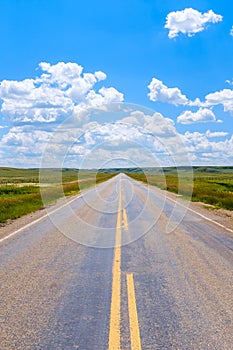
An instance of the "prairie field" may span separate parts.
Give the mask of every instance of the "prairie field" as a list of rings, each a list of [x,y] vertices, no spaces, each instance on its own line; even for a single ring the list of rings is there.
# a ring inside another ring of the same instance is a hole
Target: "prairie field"
[[[98,172],[89,170],[79,171],[76,169],[63,169],[60,171],[57,169],[44,169],[41,176],[39,169],[26,169],[0,168],[0,223],[4,223],[10,219],[14,219],[43,208],[48,205],[55,202],[61,197],[78,194],[81,190],[107,180],[119,173],[122,172],[135,179],[177,194],[185,198],[208,205],[208,209],[215,208],[223,208],[229,210],[233,210],[233,167],[194,167],[191,175],[189,169],[184,168],[179,169],[179,177],[176,168],[171,168],[157,169],[153,168],[137,169],[120,169],[103,169]]]
[[[113,176],[113,174],[107,174],[103,173],[96,176],[96,172],[87,171],[79,173],[74,169],[62,169],[62,179],[61,183],[57,183],[58,175],[58,169],[48,169],[45,173],[44,170],[41,180],[40,178],[39,169],[22,169],[0,168],[0,223],[4,223],[10,219],[15,219],[35,211],[41,209],[45,206],[55,202],[55,201],[64,196],[68,196],[77,194],[80,192],[80,188],[83,189],[90,187],[98,183],[105,181]]]
[[[154,174],[147,169],[146,168],[144,174],[130,172],[128,175],[135,179],[139,180],[169,191],[180,195],[186,198],[191,194],[191,200],[195,202],[201,202],[208,205],[213,206],[213,208],[223,208],[229,210],[233,210],[233,167],[193,167],[193,181],[188,171],[190,170],[180,169],[180,185],[177,171],[173,168],[165,168],[163,173]]]

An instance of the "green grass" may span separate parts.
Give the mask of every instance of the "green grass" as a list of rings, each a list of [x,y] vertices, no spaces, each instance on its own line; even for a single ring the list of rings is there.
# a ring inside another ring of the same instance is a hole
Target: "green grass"
[[[9,219],[15,219],[44,207],[64,196],[68,196],[76,194],[81,190],[107,180],[118,173],[123,172],[135,179],[158,187],[172,192],[181,194],[186,199],[190,193],[190,184],[189,169],[184,167],[179,169],[182,180],[179,187],[177,172],[176,168],[164,168],[163,171],[158,168],[132,169],[103,169],[98,172],[83,170],[79,172],[77,169],[62,169],[62,185],[61,187],[58,180],[61,173],[59,169],[48,169],[43,171],[42,182],[45,187],[41,187],[27,184],[39,184],[39,169],[24,169],[0,168],[0,209],[0,223],[4,223]],[[194,177],[192,197],[191,201],[199,201],[203,203],[213,205],[214,208],[224,208],[229,210],[233,210],[233,167],[194,167]],[[41,196],[42,191],[43,201]]]
[[[232,175],[228,176],[224,176],[224,180],[221,176],[216,175],[215,179],[206,177],[203,178],[199,176],[196,177],[194,183],[194,188],[192,198],[193,201],[198,201],[215,206],[217,208],[222,208],[230,210],[233,210],[233,179]]]
[[[62,172],[62,182],[69,182],[74,181],[78,179],[79,173],[78,169],[69,169],[65,168],[61,170],[59,169],[43,169],[40,174],[40,169],[22,169],[14,168],[0,167],[0,184],[5,184],[10,183],[14,184],[31,183],[40,183],[38,182],[46,183],[50,183],[57,180]],[[94,171],[81,171],[81,175],[82,179],[87,177],[89,178],[94,176]]]
[[[0,184],[15,183],[38,183],[39,181],[39,170],[37,169],[21,169],[13,168],[1,167],[0,170]]]
[[[0,223],[4,223],[10,219],[15,219],[40,209],[47,205],[56,202],[60,197],[78,194],[81,189],[87,188],[111,178],[115,174],[97,174],[97,177],[94,172],[86,172],[82,174],[80,185],[77,180],[77,171],[74,170],[62,172],[62,185],[53,184],[52,180],[54,175],[52,170],[48,170],[48,178],[50,185],[48,184],[44,187],[28,185],[23,185],[23,184],[32,182],[37,183],[39,180],[39,172],[34,170],[33,171],[20,169],[11,169],[9,172],[6,183],[15,183],[12,185],[4,185],[0,186]],[[4,178],[4,182],[0,176],[1,183],[5,183],[6,175],[6,170],[0,169],[0,173]],[[32,173],[35,177],[35,181],[31,181],[31,177]],[[55,180],[58,176],[54,176]]]
[[[191,200],[195,202],[200,202],[211,205],[215,208],[222,208],[230,210],[233,210],[233,173],[231,167],[229,172],[227,168],[221,169],[221,173],[216,167],[216,171],[200,171],[199,166],[198,169],[194,169],[193,192],[192,190]],[[185,176],[185,172],[182,173],[181,182],[179,187],[177,171],[166,171],[164,176],[160,174],[154,175],[147,174],[146,179],[144,175],[136,173],[129,173],[128,175],[137,180],[140,180],[168,191],[181,194],[185,198],[187,198],[191,192],[190,189],[191,182],[189,177],[187,175],[187,182]]]

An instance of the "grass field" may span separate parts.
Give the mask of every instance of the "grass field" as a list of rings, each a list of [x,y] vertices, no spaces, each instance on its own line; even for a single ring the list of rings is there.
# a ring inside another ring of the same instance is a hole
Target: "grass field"
[[[39,181],[39,170],[37,169],[21,169],[13,168],[1,167],[0,170],[0,184],[4,184],[11,183],[15,184],[20,183],[38,183]]]
[[[200,202],[211,205],[215,208],[222,208],[230,210],[233,210],[233,167],[194,167],[193,172],[193,189],[191,197],[192,201]],[[164,175],[158,173],[157,175],[147,173],[146,175],[132,172],[128,173],[128,175],[135,179],[143,181],[160,188],[178,194],[178,178],[176,170],[172,168],[170,169],[165,169]],[[187,187],[185,181],[185,169],[182,173],[182,177],[181,185],[179,189],[179,193],[185,198],[189,193],[190,178],[187,175]]]
[[[62,173],[62,185],[53,182],[53,179],[57,179],[57,174],[53,173],[58,171],[50,169],[46,175],[43,174],[43,178],[44,182],[43,187],[39,188],[39,170],[33,169],[22,169],[0,168],[0,223],[4,223],[9,219],[15,219],[44,207],[44,206],[52,203],[64,196],[69,196],[79,193],[80,189],[88,188],[98,183],[105,181],[113,176],[113,174],[97,174],[97,177],[94,172],[83,172],[80,176],[80,183],[77,182],[78,174],[77,170],[69,170],[65,169]]]
[[[40,174],[38,169],[24,169],[0,168],[0,223],[4,223],[9,219],[14,219],[37,210],[49,204],[54,202],[63,196],[67,196],[77,194],[80,190],[94,185],[101,182],[105,181],[118,173],[123,172],[137,180],[145,182],[171,192],[180,194],[186,199],[190,193],[190,184],[189,169],[183,168],[180,170],[182,180],[179,186],[178,179],[177,170],[173,168],[164,168],[163,170],[154,168],[136,169],[101,169],[96,176],[96,171],[83,171],[79,173],[77,169],[63,169],[62,173],[57,169],[47,169],[43,171],[43,175],[40,179]],[[233,167],[194,167],[193,172],[193,189],[191,197],[191,201],[197,201],[211,205],[215,208],[221,208],[233,210]],[[59,185],[58,177],[60,176],[62,180],[62,185]],[[40,188],[39,183],[44,186]],[[43,197],[42,201],[41,192]]]

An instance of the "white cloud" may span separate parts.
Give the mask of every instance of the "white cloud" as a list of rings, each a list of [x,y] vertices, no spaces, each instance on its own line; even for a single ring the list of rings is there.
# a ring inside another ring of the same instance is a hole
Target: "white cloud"
[[[193,101],[188,99],[186,95],[184,95],[178,87],[169,88],[161,81],[153,77],[148,87],[149,91],[148,95],[150,100],[154,102],[160,102],[172,104],[178,106],[178,105],[202,107],[195,115],[190,111],[184,112],[188,120],[188,116],[192,117],[192,114],[195,120],[202,119],[207,121],[213,119],[214,113],[204,107],[211,107],[222,104],[225,112],[233,112],[233,89],[225,89],[209,94],[205,96],[205,101],[202,102],[198,97]],[[231,85],[233,84],[230,80],[225,81]]]
[[[150,100],[154,102],[159,101],[157,102],[168,103],[176,106],[181,105],[195,107],[202,107],[198,112],[194,113],[190,111],[184,112],[179,118],[179,123],[182,120],[186,120],[191,122],[200,121],[206,121],[215,120],[214,113],[206,108],[204,107],[211,107],[222,104],[225,112],[233,112],[233,89],[224,89],[220,91],[209,94],[205,96],[205,101],[202,102],[198,97],[193,101],[189,100],[186,95],[184,95],[178,87],[168,88],[162,81],[155,78],[153,78],[148,86],[149,91],[148,95]],[[225,81],[229,84],[233,84],[230,80]]]
[[[113,87],[109,88],[102,87],[97,93],[93,90],[90,91],[87,95],[85,99],[85,101],[88,106],[95,107],[101,106],[105,104],[115,103],[122,102],[124,98],[123,94],[119,92],[114,88]]]
[[[157,113],[154,115],[146,115],[139,111],[135,111],[125,118],[119,120],[114,123],[97,124],[84,132],[81,145],[76,145],[71,149],[75,152],[77,152],[77,156],[82,156],[87,167],[101,165],[100,163],[107,160],[112,160],[117,158],[122,159],[127,159],[129,165],[129,162],[137,162],[137,166],[149,166],[158,165],[158,152],[160,157],[167,156],[167,148],[171,147],[171,142],[169,145],[169,140],[174,140],[174,138],[177,134],[171,121],[167,120]],[[135,119],[140,119],[139,123],[134,123]],[[177,144],[177,140],[172,142]],[[161,142],[165,136],[164,142]],[[118,164],[114,161],[115,166]]]
[[[104,149],[100,148],[101,149],[95,149],[89,153],[82,164],[82,168],[91,168],[120,167],[143,167],[158,166],[156,158],[155,160],[147,149],[142,147],[140,148],[133,148],[133,147],[125,150],[123,155],[122,151]],[[142,159],[142,153],[145,154]]]
[[[206,104],[208,104],[210,106],[221,104],[224,106],[224,111],[226,112],[231,111],[229,112],[233,112],[233,90],[229,89],[223,89],[223,90],[216,92],[208,94],[205,98],[206,100]]]
[[[33,122],[48,122],[55,121],[60,116],[69,115],[73,109],[73,104],[72,100],[66,97],[62,90],[43,84],[37,87],[33,82],[29,89],[28,86],[27,81],[18,82],[8,81],[2,81],[0,88],[0,97],[2,98],[3,102],[1,110],[3,116],[8,118],[12,121]]]
[[[162,114],[156,112],[152,115],[147,115],[141,111],[136,110],[132,112],[127,117],[122,119],[122,122],[130,125],[134,125],[140,128],[141,132],[147,133],[153,135],[153,137],[163,137],[170,138],[168,137],[174,138],[177,134],[174,124],[173,120],[166,118],[163,117]]]
[[[229,112],[233,113],[233,89],[223,89],[223,90],[211,93],[205,96],[205,100],[202,102],[198,97],[193,101],[188,99],[186,95],[182,93],[180,89],[176,87],[171,88],[166,86],[162,81],[153,77],[148,87],[149,91],[148,95],[150,100],[154,102],[159,102],[171,104],[176,106],[181,105],[193,107],[201,107],[199,111],[195,112],[190,111],[186,111],[178,117],[178,122],[185,124],[208,121],[216,121],[214,113],[206,107],[213,107],[217,105],[223,105],[225,112]],[[225,82],[231,85],[233,84],[229,79]],[[217,120],[217,122],[221,122],[221,120]]]
[[[148,95],[150,100],[154,102],[158,101],[160,102],[172,104],[177,106],[180,105],[198,106],[199,107],[205,106],[205,103],[201,102],[199,98],[197,98],[193,101],[189,100],[186,95],[184,95],[178,87],[174,87],[172,88],[168,87],[161,81],[156,78],[152,78],[152,80],[148,86],[148,88],[150,91]]]
[[[173,121],[164,117],[158,113],[151,115],[145,113],[139,110],[124,114],[123,117],[113,123],[101,123],[97,121],[86,124],[85,129],[83,129],[81,138],[76,143],[75,141],[67,154],[66,163],[68,167],[71,157],[74,162],[78,160],[82,163],[89,167],[98,166],[102,166],[107,161],[113,160],[111,164],[116,164],[115,159],[126,159],[137,162],[138,166],[174,165],[174,160],[171,165],[171,153],[175,159],[175,163],[181,165],[188,165],[190,160],[195,164],[214,164],[221,161],[227,164],[231,163],[233,159],[233,137],[228,140],[215,142],[213,138],[225,137],[229,133],[217,131],[212,132],[208,129],[205,133],[193,132],[186,132],[185,135],[179,135],[176,131]],[[59,153],[60,147],[59,142],[54,149],[53,155]],[[145,152],[150,156],[144,159]],[[108,112],[103,110],[103,116]],[[66,137],[67,142],[69,137]]]
[[[229,80],[226,80],[225,82],[230,85],[233,85],[233,81]]]
[[[233,25],[230,31],[230,35],[233,36]]]
[[[75,63],[67,62],[69,63],[59,62],[54,65],[49,64],[51,63],[44,62],[40,62],[39,66],[44,73],[42,74],[40,78],[37,79],[38,82],[48,82],[48,84],[55,83],[62,88],[66,87],[68,84],[72,84],[74,80],[79,79],[83,71],[83,67]]]
[[[23,96],[27,96],[34,88],[34,80],[32,79],[26,79],[22,81],[10,81],[4,80],[1,82],[0,89],[0,96],[2,99],[7,98],[5,99],[17,98],[18,96],[22,97]]]
[[[77,140],[84,132],[87,125],[91,127],[98,123],[93,120],[90,124],[90,108],[105,109],[107,104],[123,102],[124,95],[112,87],[101,86],[97,91],[95,84],[106,79],[106,74],[100,71],[89,73],[83,72],[83,67],[75,63],[68,63],[60,62],[54,65],[45,62],[41,62],[38,68],[43,71],[36,79],[27,79],[20,81],[13,81],[5,80],[0,83],[1,114],[7,120],[12,122],[14,126],[10,128],[0,141],[0,148],[4,155],[2,159],[3,164],[23,166],[39,166],[42,155],[49,140],[51,153],[55,157],[67,151],[67,144],[73,143],[77,144]],[[84,151],[80,144],[75,150]],[[60,127],[65,122],[66,129]]]
[[[186,96],[182,94],[182,93],[179,88],[175,87],[173,88],[169,88],[161,81],[155,78],[152,78],[152,80],[148,87],[150,91],[148,95],[151,101],[157,101],[169,103],[176,105],[184,105],[188,104],[188,100]]]
[[[207,23],[216,23],[222,21],[223,16],[216,14],[211,10],[205,13],[202,13],[194,9],[190,8],[186,8],[185,10],[172,12],[167,15],[165,28],[170,30],[168,35],[170,39],[177,37],[181,33],[189,35],[187,36],[192,36],[199,32],[203,31],[205,28]]]
[[[228,132],[223,132],[219,131],[215,132],[211,132],[210,130],[207,130],[206,135],[208,138],[223,137],[227,136],[228,134]]]
[[[146,114],[139,110],[123,114],[119,113],[119,118],[113,123],[104,122],[109,111],[102,110],[95,121],[82,123],[82,127],[76,127],[76,123],[67,124],[53,133],[53,128],[49,126],[49,131],[41,130],[37,127],[33,125],[21,126],[16,126],[12,128],[4,135],[0,141],[0,149],[3,155],[1,161],[10,166],[15,166],[17,161],[19,166],[39,166],[41,156],[45,149],[47,143],[49,142],[49,147],[47,151],[54,159],[54,166],[57,166],[60,158],[64,161],[65,166],[71,166],[78,167],[83,162],[90,167],[97,166],[105,163],[106,160],[112,160],[112,164],[117,164],[114,159],[128,159],[128,163],[129,161],[137,162],[138,166],[152,166],[170,164],[172,154],[178,164],[187,164],[189,159],[199,161],[203,159],[203,163],[212,165],[213,159],[222,159],[229,164],[233,156],[233,138],[220,142],[212,142],[213,138],[226,136],[227,132],[212,132],[208,130],[203,134],[197,132],[193,133],[188,132],[183,135],[179,135],[176,131],[173,121],[156,112],[152,115]],[[186,147],[183,145],[182,139]]]
[[[228,164],[232,164],[233,158],[233,134],[230,138],[223,141],[214,142],[209,140],[207,134],[203,134],[198,132],[190,133],[192,132],[187,132],[182,136],[187,149],[190,153],[190,157],[195,161],[193,163],[198,165],[203,164],[219,165]]]
[[[139,163],[144,164],[150,158],[145,159],[145,149],[152,155],[157,152],[164,153],[166,148],[159,143],[162,137],[165,141],[174,139],[177,134],[172,120],[164,118],[161,114],[147,115],[140,111],[128,112],[124,105],[121,110],[116,109],[114,113],[118,112],[118,116],[114,123],[110,123],[106,122],[106,118],[109,114],[109,109],[97,109],[97,114],[91,114],[91,119],[88,119],[84,110],[78,110],[65,124],[63,123],[54,131],[54,125],[46,125],[46,131],[44,125],[33,124],[17,126],[12,127],[0,140],[0,149],[5,155],[1,160],[5,164],[17,166],[39,166],[41,157],[46,150],[50,156],[48,166],[51,166],[51,161],[56,167],[60,159],[64,160],[68,167],[71,159],[74,166],[75,158],[77,168],[85,158],[89,159],[93,159],[93,154],[97,155],[98,151],[103,155],[108,155],[108,158],[115,157],[132,159],[128,154],[134,155]],[[118,100],[122,98],[115,89],[101,88],[101,97],[112,100],[113,96],[118,96]],[[95,159],[96,164],[101,160]]]
[[[2,139],[3,144],[7,145],[8,146],[14,146],[17,144],[21,145],[24,144],[29,141],[32,145],[36,142],[42,143],[49,140],[50,134],[51,133],[41,130],[37,130],[29,126],[19,126],[11,128],[11,129],[8,134],[4,135]],[[32,135],[35,136],[35,139],[32,138]],[[28,142],[27,145],[28,147]]]
[[[11,81],[5,80],[0,83],[0,97],[3,101],[1,109],[2,115],[14,122],[34,123],[35,122],[56,122],[60,118],[64,119],[70,116],[74,113],[76,107],[81,105],[83,109],[95,105],[95,103],[100,104],[123,101],[123,95],[112,87],[108,88],[102,87],[97,93],[94,89],[95,84],[106,79],[106,73],[99,71],[92,73],[83,73],[83,67],[75,63],[68,63],[60,62],[54,65],[44,62],[38,64],[42,71],[41,75],[35,79],[26,79],[22,81]],[[92,93],[95,98],[90,98]]]
[[[39,157],[44,150],[46,143],[50,140],[51,133],[43,130],[37,130],[31,126],[17,126],[10,129],[8,133],[3,136],[0,142],[0,149],[6,151],[7,157],[13,157],[15,161],[22,157],[28,157],[28,160],[35,157]]]
[[[177,119],[177,122],[183,124],[190,124],[204,122],[209,122],[216,121],[216,118],[214,113],[210,110],[206,108],[202,108],[197,111],[198,112],[187,111],[183,112]]]
[[[143,138],[143,133],[139,130],[137,126],[135,126],[119,122],[112,124],[107,123],[103,125],[98,124],[92,129],[91,129],[84,134],[87,147],[99,144],[107,143],[114,146],[119,146],[123,148],[125,143],[133,142],[137,142]]]

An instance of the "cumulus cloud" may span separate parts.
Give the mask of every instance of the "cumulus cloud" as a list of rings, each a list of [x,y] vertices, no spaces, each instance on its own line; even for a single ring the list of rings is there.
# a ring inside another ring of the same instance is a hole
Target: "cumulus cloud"
[[[233,90],[229,89],[223,89],[223,90],[216,92],[208,94],[205,98],[206,99],[206,103],[210,106],[219,105],[217,104],[222,104],[225,112],[233,112]]]
[[[205,96],[204,102],[197,98],[193,101],[188,99],[186,95],[182,93],[178,87],[168,87],[160,80],[153,77],[148,87],[149,91],[148,95],[150,100],[154,102],[159,102],[171,104],[177,106],[181,105],[193,107],[201,107],[198,112],[185,111],[179,118],[178,116],[178,121],[187,124],[202,121],[215,121],[216,119],[213,112],[207,108],[212,107],[218,105],[223,105],[225,112],[229,112],[233,113],[233,89],[225,89],[215,92],[209,94]],[[232,86],[233,82],[229,80],[225,81]]]
[[[112,87],[108,88],[103,87],[98,91],[94,91],[95,84],[106,79],[106,73],[99,71],[92,73],[83,73],[83,67],[75,63],[68,63],[60,62],[54,65],[46,62],[40,62],[39,67],[42,71],[41,75],[34,79],[26,79],[22,81],[13,81],[3,80],[0,84],[0,99],[3,101],[1,109],[2,115],[14,122],[38,122],[49,123],[71,116],[74,112],[76,107],[80,105],[83,107],[95,106],[95,103],[100,104],[123,101],[123,95]],[[94,98],[90,97],[94,94]]]
[[[152,78],[152,80],[148,87],[150,91],[148,95],[151,101],[156,101],[170,103],[176,105],[184,105],[188,104],[188,98],[183,94],[182,93],[180,89],[176,87],[172,88],[167,87],[163,82],[155,78]]]
[[[13,127],[7,134],[3,136],[2,140],[2,145],[9,146],[19,146],[24,147],[24,146],[28,148],[29,144],[29,142],[32,147],[31,151],[33,151],[33,146],[35,151],[35,145],[39,144],[43,144],[43,143],[48,141],[50,136],[50,133],[45,131],[39,130],[35,130],[35,129],[28,126],[24,127]]]
[[[39,166],[41,154],[44,152],[45,147],[51,136],[51,133],[43,130],[38,130],[31,126],[17,126],[11,128],[2,138],[0,141],[0,148],[3,153],[1,164],[2,165],[6,164],[10,166],[24,166],[32,167]]]
[[[188,100],[186,96],[182,94],[179,88],[171,88],[165,87],[164,83],[160,94],[160,88],[158,84],[150,84],[149,87],[151,90],[149,96],[152,101],[158,101],[170,103],[176,105],[187,105],[193,107],[202,107],[199,111],[206,111],[206,107],[213,107],[217,105],[221,105],[224,107],[224,111],[233,113],[233,89],[225,89],[211,93],[205,96],[204,102],[197,98],[193,101],[192,100]],[[226,82],[231,85],[233,85],[232,81],[227,80]],[[151,81],[153,82],[154,77]]]
[[[101,149],[107,150],[114,155],[118,152],[124,157],[128,149],[140,150],[139,164],[143,164],[145,150],[151,154],[151,158],[150,167],[155,164],[153,159],[157,159],[158,162],[165,162],[169,165],[171,161],[174,166],[174,161],[178,163],[186,162],[186,164],[190,164],[186,152],[172,120],[165,118],[160,113],[148,114],[138,110],[126,114],[122,120],[121,118],[112,124],[97,125],[89,132],[85,132],[85,144],[87,149],[90,146],[95,149],[101,147]]]
[[[159,102],[167,103],[172,104],[176,106],[180,105],[199,106],[197,107],[205,106],[205,103],[201,102],[199,98],[197,98],[193,101],[188,99],[186,95],[184,95],[178,87],[173,87],[171,88],[166,86],[161,80],[154,78],[152,78],[152,80],[148,86],[149,91],[150,91],[148,95],[150,100],[154,102],[158,101]]]
[[[56,120],[60,116],[69,115],[73,108],[73,104],[72,100],[66,97],[62,90],[43,84],[36,87],[34,82],[30,82],[30,87],[27,81],[18,82],[10,81],[2,81],[0,88],[0,96],[3,101],[1,111],[3,116],[8,118],[12,121],[33,122],[37,121],[40,122],[51,122]]]
[[[97,93],[93,90],[90,91],[87,95],[85,99],[85,101],[87,105],[93,107],[97,107],[106,104],[122,102],[124,98],[123,94],[119,92],[114,88],[113,87],[109,88],[102,87]]]
[[[138,127],[141,131],[142,132],[147,133],[153,135],[153,137],[155,137],[164,138],[162,137],[171,138],[177,136],[177,133],[174,124],[173,120],[168,118],[163,117],[162,114],[156,112],[152,115],[148,115],[140,111],[134,110],[136,111],[131,112],[128,116],[122,119],[122,122],[130,125],[134,125]]]
[[[86,160],[93,160],[93,154],[97,155],[98,153],[105,154],[108,159],[115,157],[122,157],[132,161],[133,154],[139,165],[145,164],[145,153],[146,149],[151,155],[159,153],[167,156],[167,148],[170,148],[171,152],[177,143],[175,139],[177,135],[173,121],[163,117],[160,113],[147,114],[139,110],[132,110],[124,105],[120,108],[120,103],[114,111],[115,117],[115,122],[107,122],[109,115],[109,109],[94,108],[94,112],[90,110],[90,119],[88,119],[85,111],[79,109],[75,112],[73,117],[68,119],[54,130],[54,125],[41,125],[35,124],[14,126],[3,135],[0,141],[0,149],[6,152],[7,160],[3,157],[4,164],[15,165],[16,158],[19,166],[35,166],[39,166],[41,155],[46,151],[49,156],[47,164],[57,166],[60,159],[68,166],[72,165],[78,167]],[[111,101],[113,96],[118,96],[119,99],[123,98],[114,89],[102,88],[100,95],[104,98]],[[103,158],[95,159],[95,165]],[[10,157],[7,155],[10,151]]]
[[[167,139],[176,137],[178,135],[175,129],[174,122],[158,113],[154,113],[153,115],[148,115],[140,111],[133,111],[125,117],[117,119],[114,123],[105,123],[91,122],[86,125],[81,138],[81,144],[85,144],[85,149],[91,149],[107,142],[112,147],[116,147],[121,150],[127,145],[128,148],[130,143],[142,144],[153,147],[156,138],[159,139],[167,138]],[[104,111],[103,115],[108,112]]]
[[[86,125],[95,125],[96,121],[90,122],[91,109],[104,109],[107,104],[123,102],[124,98],[123,94],[113,87],[108,87],[104,86],[96,88],[95,84],[105,80],[107,75],[103,72],[97,71],[93,73],[85,72],[82,66],[75,63],[68,63],[60,62],[53,65],[46,62],[41,62],[38,69],[40,72],[36,78],[26,79],[21,81],[3,80],[0,84],[1,115],[4,119],[13,124],[0,140],[0,148],[5,155],[2,159],[3,164],[15,165],[17,159],[18,166],[39,166],[41,157],[49,140],[51,153],[56,161],[56,156],[67,151],[67,144],[72,143],[77,144],[78,137],[83,134]],[[83,146],[79,145],[75,149],[84,154]],[[66,123],[66,129],[60,126]]]
[[[216,142],[208,139],[208,132],[204,134],[197,132],[186,132],[182,137],[187,148],[194,163],[199,164],[197,165],[204,164],[220,165],[227,164],[232,164],[233,158],[233,135],[228,139],[221,141]]]
[[[167,15],[166,21],[165,28],[169,30],[169,34],[168,35],[170,39],[177,37],[180,33],[188,35],[190,37],[194,35],[199,32],[203,31],[208,23],[213,23],[222,22],[223,16],[216,14],[211,10],[205,13],[202,13],[194,9],[190,8],[186,8],[185,10],[172,12]]]
[[[138,166],[169,165],[174,165],[174,163],[170,164],[171,160],[171,153],[175,158],[176,164],[182,165],[189,164],[189,160],[196,164],[213,164],[221,159],[227,164],[231,164],[233,157],[233,137],[227,140],[215,142],[215,138],[228,136],[228,132],[214,131],[207,130],[205,133],[195,132],[187,132],[183,135],[178,134],[174,126],[174,122],[158,113],[148,114],[140,110],[134,110],[127,113],[122,113],[122,116],[113,123],[103,122],[91,122],[87,124],[78,142],[74,142],[68,153],[68,162],[71,158],[75,161],[79,160],[88,167],[106,164],[105,161],[112,161],[113,167],[117,158],[137,162]],[[145,151],[149,155],[148,159],[144,159]],[[102,111],[103,116],[109,113],[106,111]],[[107,120],[101,117],[100,120]]]
[[[67,86],[67,84],[71,84],[75,79],[79,79],[80,78],[83,71],[83,67],[78,64],[70,62],[69,63],[59,62],[57,64],[53,65],[47,62],[40,62],[39,66],[44,73],[36,80],[39,82],[48,82],[48,84],[53,83],[55,83],[62,88]]]
[[[169,87],[165,85],[162,81],[154,77],[153,77],[148,87],[149,91],[148,96],[151,101],[155,102],[159,102],[171,104],[177,106],[182,106],[199,107],[200,109],[198,112],[186,111],[178,117],[178,122],[185,124],[188,124],[196,122],[209,121],[215,121],[216,119],[214,113],[208,109],[218,105],[222,105],[225,112],[230,112],[233,116],[233,89],[225,89],[211,93],[207,94],[202,102],[199,97],[192,101],[181,91],[179,87]],[[233,81],[229,80],[224,81],[229,85],[233,85]],[[217,122],[222,122],[221,120],[217,120]]]
[[[230,35],[233,36],[233,25],[230,31]]]
[[[216,117],[214,113],[210,110],[206,108],[202,108],[197,111],[198,112],[187,111],[183,112],[177,119],[177,122],[183,124],[190,124],[203,122],[207,122],[216,121]]]

